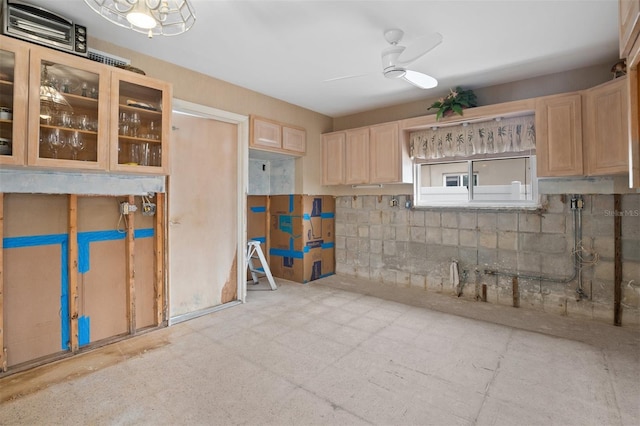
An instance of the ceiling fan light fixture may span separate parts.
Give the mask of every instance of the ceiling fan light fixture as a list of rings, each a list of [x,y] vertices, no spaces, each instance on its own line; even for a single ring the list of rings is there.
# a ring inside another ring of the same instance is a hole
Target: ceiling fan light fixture
[[[148,35],[164,35],[168,36],[181,34],[189,30],[195,23],[195,12],[190,0],[83,0],[87,5],[97,13],[114,24]]]
[[[156,19],[152,16],[150,11],[147,6],[145,1],[138,1],[136,5],[133,10],[126,14],[126,20],[134,26],[148,30],[156,27],[157,23]]]

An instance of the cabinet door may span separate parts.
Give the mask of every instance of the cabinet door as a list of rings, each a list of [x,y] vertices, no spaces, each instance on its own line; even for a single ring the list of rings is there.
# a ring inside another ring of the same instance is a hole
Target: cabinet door
[[[628,124],[629,134],[628,138],[629,160],[629,186],[632,188],[640,188],[640,74],[636,68],[628,69],[627,80],[627,91],[629,98]]]
[[[369,183],[369,128],[350,130],[345,132],[345,184],[364,184]]]
[[[619,78],[613,81],[585,91],[586,110],[586,116],[584,140],[584,146],[586,157],[587,175],[604,175],[628,172],[629,157],[628,142],[628,114],[626,84],[626,78]]]
[[[169,164],[169,143],[171,108],[171,84],[128,71],[113,70],[111,80],[111,120],[110,129],[112,136],[112,144],[110,148],[110,169],[116,171],[157,174],[168,174]]]
[[[638,21],[640,17],[640,0],[619,0],[619,37],[620,57],[624,58],[628,57],[633,45],[637,38],[640,31],[640,22]]]
[[[345,155],[345,133],[342,132],[327,134],[322,135],[322,185],[338,185],[344,183]]]
[[[27,124],[29,50],[26,44],[0,35],[0,145],[0,164],[9,165],[24,165],[26,161],[25,155],[26,151]]]
[[[302,129],[294,128],[286,126],[282,126],[282,148],[288,151],[292,151],[297,154],[305,154],[306,148],[306,131]]]
[[[281,124],[262,119],[256,118],[252,120],[252,135],[250,139],[250,147],[263,148],[282,149],[282,129]]]
[[[574,176],[583,175],[582,130],[581,107],[581,94],[564,94],[540,98],[536,101],[536,135],[537,171],[539,177],[568,176]]]
[[[109,94],[109,67],[86,59],[40,47],[32,46],[30,56],[30,68],[28,158],[28,165],[58,168],[77,169],[106,170],[108,150]]]
[[[370,141],[369,145],[370,153],[370,183],[393,183],[401,181],[401,148],[399,142],[399,130],[397,122],[388,124],[380,125],[370,127]]]

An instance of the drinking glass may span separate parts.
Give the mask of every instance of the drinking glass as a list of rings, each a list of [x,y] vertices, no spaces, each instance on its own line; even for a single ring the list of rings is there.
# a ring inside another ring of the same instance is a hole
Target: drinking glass
[[[124,136],[128,136],[129,135],[130,123],[130,119],[129,115],[125,112],[120,112],[119,117],[119,134]]]
[[[72,159],[77,161],[78,152],[84,149],[84,142],[82,136],[78,131],[71,132],[68,142],[69,146],[72,152]]]
[[[60,135],[60,131],[56,128],[57,129],[51,129],[50,133],[49,133],[47,141],[51,151],[54,159],[58,159],[58,151],[63,148],[66,142]]]
[[[131,114],[130,119],[130,136],[137,137],[138,137],[138,131],[140,127],[140,123],[141,123],[139,114],[135,112]]]
[[[59,119],[59,125],[63,127],[70,128],[74,127],[73,126],[73,116],[71,112],[66,111],[62,111],[60,114]]]

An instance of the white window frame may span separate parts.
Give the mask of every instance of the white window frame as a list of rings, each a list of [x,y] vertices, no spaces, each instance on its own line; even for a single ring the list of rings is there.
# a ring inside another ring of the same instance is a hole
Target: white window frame
[[[538,191],[538,179],[536,173],[536,156],[531,154],[525,155],[515,155],[506,157],[500,156],[485,158],[472,158],[461,160],[452,158],[447,161],[414,161],[414,208],[443,207],[481,208],[494,209],[536,209],[541,206],[540,197]],[[528,158],[530,162],[531,177],[530,190],[532,195],[530,200],[481,200],[474,196],[475,185],[450,187],[421,187],[421,166],[430,164],[467,163],[467,172],[459,173],[471,176],[475,174],[473,167],[475,162],[491,160],[511,159],[512,158]],[[425,199],[425,190],[429,192],[429,200]]]

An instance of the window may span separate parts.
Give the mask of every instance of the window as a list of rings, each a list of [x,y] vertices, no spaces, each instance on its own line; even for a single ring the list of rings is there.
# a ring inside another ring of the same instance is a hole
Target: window
[[[466,122],[446,123],[415,131],[410,134],[410,150],[415,166],[414,189],[414,206],[465,206],[495,208],[504,207],[538,207],[535,147],[535,116],[529,112],[525,114]]]
[[[485,207],[538,206],[537,187],[537,179],[535,173],[535,154],[517,157],[472,159],[461,161],[455,161],[435,163],[417,163],[414,187],[414,198],[416,206],[462,206]],[[473,186],[468,186],[469,175],[473,175]]]

